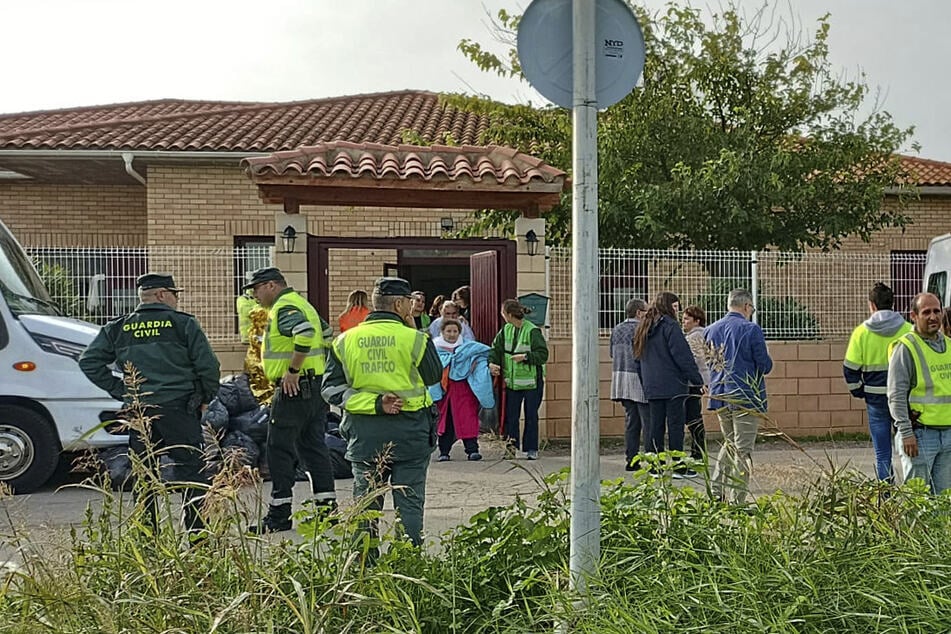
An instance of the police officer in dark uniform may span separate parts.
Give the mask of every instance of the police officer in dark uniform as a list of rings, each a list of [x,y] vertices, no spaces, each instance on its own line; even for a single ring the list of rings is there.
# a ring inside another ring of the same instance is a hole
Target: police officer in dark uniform
[[[139,401],[147,406],[145,415],[151,417],[150,439],[153,450],[165,450],[174,462],[175,481],[204,485],[208,479],[203,475],[201,413],[218,392],[220,365],[198,321],[191,315],[177,310],[179,289],[171,275],[149,273],[138,278],[137,283],[140,303],[132,313],[114,320],[105,325],[79,358],[80,368],[91,381],[117,399],[130,403],[124,381],[113,374],[110,365],[114,363],[125,372],[127,363],[134,367],[143,381],[138,388]],[[185,525],[190,532],[204,527],[198,510],[203,487],[185,487],[183,494]],[[153,458],[138,430],[130,428],[129,448],[145,460]],[[147,497],[146,502],[153,526],[157,528],[157,511],[154,499]]]
[[[411,292],[408,281],[398,278],[379,278],[372,295],[373,312],[360,324],[339,335],[334,342],[323,385],[323,396],[332,404],[341,406],[345,412],[339,431],[348,442],[346,457],[352,462],[355,498],[388,481],[394,486],[393,499],[405,531],[415,545],[421,544],[426,480],[429,462],[436,443],[436,422],[427,385],[438,383],[442,375],[440,358],[427,333],[416,330]],[[375,508],[382,510],[383,499],[375,500]]]
[[[297,462],[298,457],[310,475],[315,511],[330,512],[336,509],[336,495],[331,460],[325,440],[328,406],[320,394],[320,387],[325,367],[326,351],[331,342],[332,330],[305,298],[288,286],[280,270],[271,266],[254,271],[244,288],[251,289],[258,302],[269,311],[269,320],[262,345],[262,360],[265,376],[275,385],[267,444],[267,457],[272,483],[271,497],[267,514],[258,524],[249,527],[250,533],[268,533],[288,530],[292,527],[291,514]]]

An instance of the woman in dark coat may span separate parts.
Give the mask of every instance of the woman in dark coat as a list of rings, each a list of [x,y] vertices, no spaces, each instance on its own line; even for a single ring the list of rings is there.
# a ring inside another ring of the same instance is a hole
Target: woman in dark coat
[[[665,451],[665,429],[667,434],[667,448],[672,451],[683,451],[685,417],[684,404],[692,386],[703,386],[703,381],[678,320],[679,298],[671,292],[660,292],[637,327],[634,339],[634,354],[650,412],[650,422],[645,440],[646,450],[656,454]],[[673,477],[692,476],[695,472],[678,466]]]

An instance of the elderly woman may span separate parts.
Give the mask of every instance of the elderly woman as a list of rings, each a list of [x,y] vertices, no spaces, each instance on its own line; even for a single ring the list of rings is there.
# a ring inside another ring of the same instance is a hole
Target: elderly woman
[[[690,386],[690,391],[685,403],[685,413],[686,425],[691,435],[691,458],[702,461],[706,452],[704,425],[702,415],[702,396],[704,389],[708,389],[710,382],[710,372],[706,361],[704,332],[707,322],[705,311],[700,306],[692,305],[684,309],[683,322],[685,336],[692,353],[698,369],[703,379],[703,387],[697,386]]]

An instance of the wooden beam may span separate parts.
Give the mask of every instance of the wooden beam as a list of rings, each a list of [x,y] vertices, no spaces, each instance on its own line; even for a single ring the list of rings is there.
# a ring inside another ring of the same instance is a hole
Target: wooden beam
[[[561,192],[495,191],[463,191],[416,189],[397,191],[374,188],[353,187],[345,188],[333,187],[329,188],[287,185],[259,185],[259,193],[263,202],[273,204],[283,204],[289,200],[306,205],[360,206],[373,207],[426,208],[464,209],[468,210],[489,209],[502,209],[522,211],[531,217],[537,217],[538,213],[548,211],[560,202]]]
[[[297,199],[291,198],[285,198],[283,201],[283,209],[286,214],[299,214],[300,210],[300,203]]]

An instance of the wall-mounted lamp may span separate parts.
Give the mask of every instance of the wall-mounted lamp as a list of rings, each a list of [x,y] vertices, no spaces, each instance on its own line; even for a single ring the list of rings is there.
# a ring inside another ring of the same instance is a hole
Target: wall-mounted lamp
[[[289,225],[286,226],[281,235],[283,248],[283,253],[294,253],[297,233],[293,226]]]
[[[534,230],[529,229],[525,235],[526,249],[527,247],[527,253],[529,256],[533,256],[537,255],[538,251],[539,240]]]
[[[443,232],[448,232],[453,230],[454,226],[454,221],[452,217],[442,217],[440,220],[440,227]]]

